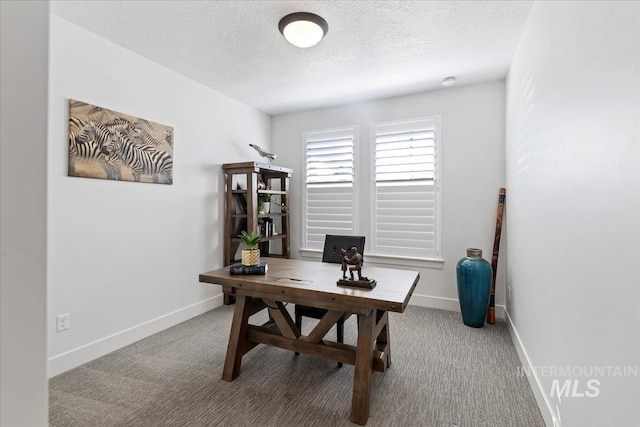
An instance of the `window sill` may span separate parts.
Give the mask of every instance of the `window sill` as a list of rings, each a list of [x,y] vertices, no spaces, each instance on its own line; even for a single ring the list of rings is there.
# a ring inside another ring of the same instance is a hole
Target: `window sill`
[[[366,254],[365,252],[366,259],[364,260],[382,266],[384,265],[396,267],[401,266],[417,267],[439,269],[443,269],[444,259],[438,259],[417,258],[401,257],[396,257],[380,255]],[[321,260],[323,251],[311,249],[300,249],[300,255],[304,258]]]

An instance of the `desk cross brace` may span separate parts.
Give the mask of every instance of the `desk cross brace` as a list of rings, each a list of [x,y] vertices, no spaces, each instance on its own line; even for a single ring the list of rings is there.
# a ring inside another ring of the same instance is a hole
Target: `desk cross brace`
[[[364,426],[368,418],[372,371],[384,372],[391,364],[388,312],[380,310],[365,310],[366,314],[358,313],[358,337],[356,346],[338,343],[324,339],[328,332],[345,312],[329,310],[307,337],[303,336],[286,309],[283,303],[274,299],[265,298],[261,299],[248,297],[242,294],[238,295],[234,312],[222,379],[226,381],[233,381],[240,373],[242,356],[259,344],[269,345],[297,352],[330,359],[346,364],[355,366],[351,417],[351,421]],[[249,317],[265,308],[269,309],[270,321],[260,326],[248,324]]]

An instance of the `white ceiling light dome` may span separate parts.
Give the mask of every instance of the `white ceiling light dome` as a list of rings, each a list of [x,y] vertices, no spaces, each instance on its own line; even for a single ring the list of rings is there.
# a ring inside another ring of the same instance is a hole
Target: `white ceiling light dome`
[[[315,45],[325,36],[328,31],[328,23],[321,16],[306,12],[297,12],[284,16],[279,23],[279,30],[288,41],[295,46],[302,48],[310,47]]]

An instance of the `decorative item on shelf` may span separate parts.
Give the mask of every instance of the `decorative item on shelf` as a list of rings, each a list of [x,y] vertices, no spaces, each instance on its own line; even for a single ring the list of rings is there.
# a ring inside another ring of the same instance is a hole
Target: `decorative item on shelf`
[[[352,247],[350,251],[350,258],[344,248],[339,251],[342,258],[341,268],[342,272],[342,278],[337,281],[337,285],[369,289],[373,289],[377,284],[376,280],[365,277],[361,273],[363,261],[362,255],[358,253],[358,249],[356,247]],[[348,269],[351,277],[347,278],[346,273]],[[357,273],[358,279],[355,281],[354,271]],[[347,266],[352,265],[352,268]]]
[[[279,207],[282,213],[286,213],[288,208],[287,207],[282,201],[281,199],[277,197],[271,196],[270,201]]]
[[[242,263],[235,263],[230,266],[230,275],[265,275],[268,269],[268,264],[265,262],[261,262],[257,265],[251,266],[242,265]]]
[[[272,203],[280,208],[280,212],[285,213],[287,212],[287,207],[282,201],[280,197],[266,193],[260,193],[258,197],[258,214],[269,214],[271,211],[271,203]]]
[[[272,199],[270,195],[266,193],[260,193],[258,199],[258,213],[261,214],[266,214],[270,213],[270,207],[271,199]]]
[[[492,276],[492,268],[488,261],[482,259],[482,249],[468,248],[466,257],[461,259],[456,265],[457,287],[461,311],[463,319],[463,323],[468,326],[478,328],[483,327],[488,308],[491,288]]]
[[[241,264],[245,266],[256,266],[260,264],[260,249],[256,247],[262,238],[262,234],[254,232],[248,233],[243,230],[239,236],[242,241],[246,244],[247,248],[242,250],[241,255]]]
[[[249,144],[249,146],[250,146],[260,154],[260,156],[264,157],[270,160],[275,160],[277,156],[275,154],[267,152],[264,150],[259,146],[255,144]]]

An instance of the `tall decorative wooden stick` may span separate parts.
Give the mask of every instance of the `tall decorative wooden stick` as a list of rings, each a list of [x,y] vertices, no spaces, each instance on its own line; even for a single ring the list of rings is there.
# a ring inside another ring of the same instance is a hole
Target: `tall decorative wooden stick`
[[[506,192],[506,188],[500,188],[497,213],[497,217],[494,240],[491,264],[493,272],[490,300],[486,319],[488,324],[495,324],[495,288],[497,272],[498,259],[503,215]]]

